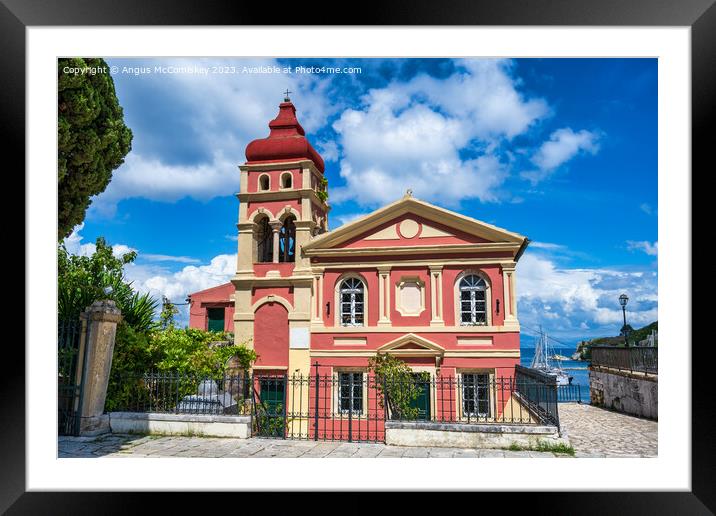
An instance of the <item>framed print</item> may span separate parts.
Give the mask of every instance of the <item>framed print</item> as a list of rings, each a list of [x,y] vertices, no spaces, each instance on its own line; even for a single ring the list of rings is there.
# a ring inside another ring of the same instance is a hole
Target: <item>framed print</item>
[[[59,3],[2,1],[4,153],[19,157],[27,176],[25,354],[6,369],[1,508],[10,512],[128,512],[144,503],[125,491],[479,491],[564,513],[713,513],[713,450],[704,346],[693,345],[692,265],[691,186],[696,167],[703,167],[713,115],[716,8],[710,0],[668,4],[662,2],[534,4],[474,2],[437,10],[420,1],[409,8],[357,9],[350,21],[241,8],[157,2],[146,5],[68,2]]]

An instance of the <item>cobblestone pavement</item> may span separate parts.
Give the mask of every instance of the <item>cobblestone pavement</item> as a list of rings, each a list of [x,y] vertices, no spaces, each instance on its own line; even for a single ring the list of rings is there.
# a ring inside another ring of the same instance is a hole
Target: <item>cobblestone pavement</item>
[[[559,404],[559,415],[561,424],[566,430],[570,441],[575,450],[576,457],[657,457],[658,422],[606,410],[586,404],[568,403]]]
[[[60,437],[59,442],[59,458],[114,457],[225,457],[234,458],[251,457],[264,458],[271,457],[286,458],[299,457],[328,458],[432,458],[531,457],[543,457],[552,458],[565,455],[557,455],[547,452],[419,447],[401,447],[370,443],[324,442],[250,438],[246,439],[194,437],[168,437],[113,434],[94,438]]]

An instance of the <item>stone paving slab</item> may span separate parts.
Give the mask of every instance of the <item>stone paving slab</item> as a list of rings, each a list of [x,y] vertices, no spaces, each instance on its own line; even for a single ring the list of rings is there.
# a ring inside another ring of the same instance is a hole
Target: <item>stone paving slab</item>
[[[286,458],[539,458],[570,457],[567,455],[548,452],[483,449],[465,449],[430,447],[409,447],[389,446],[381,443],[337,442],[253,438],[247,439],[114,434],[96,437],[58,437],[58,458],[135,457],[169,457]],[[658,423],[601,409],[589,405],[566,403],[559,406],[560,419],[575,450],[575,458],[629,457],[656,457],[657,451]]]
[[[160,457],[193,458],[223,457],[230,458],[453,458],[532,457],[535,452],[523,452],[499,450],[484,450],[426,447],[408,447],[390,446],[379,443],[363,443],[299,441],[254,438],[248,439],[235,439],[191,438],[176,436],[147,436],[115,435],[110,438],[100,438],[78,442],[66,439],[59,442],[59,458],[107,457],[112,458],[143,457],[155,458]],[[553,453],[541,453],[540,456],[555,457]]]

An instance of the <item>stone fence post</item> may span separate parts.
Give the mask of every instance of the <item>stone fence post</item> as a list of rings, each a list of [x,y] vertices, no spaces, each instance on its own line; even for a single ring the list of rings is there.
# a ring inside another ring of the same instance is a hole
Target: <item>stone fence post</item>
[[[121,319],[121,313],[113,300],[102,300],[95,302],[80,315],[81,319],[86,321],[87,331],[85,342],[83,369],[83,380],[84,388],[81,397],[80,418],[80,435],[96,435],[109,432],[109,417],[103,413],[112,361],[117,325]]]

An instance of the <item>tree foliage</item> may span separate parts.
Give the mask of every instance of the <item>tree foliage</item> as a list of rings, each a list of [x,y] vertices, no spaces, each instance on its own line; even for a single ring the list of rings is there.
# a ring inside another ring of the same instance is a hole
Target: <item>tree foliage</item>
[[[58,315],[61,320],[74,319],[78,318],[80,313],[97,300],[106,299],[114,300],[122,313],[123,320],[138,331],[149,331],[154,325],[154,317],[158,304],[149,294],[139,294],[133,290],[131,282],[125,280],[123,266],[136,260],[136,252],[132,251],[118,257],[114,256],[112,249],[101,236],[96,241],[96,251],[90,256],[71,255],[62,243],[58,245]]]
[[[144,374],[150,372],[165,373],[170,376],[176,374],[179,398],[189,394],[196,394],[197,388],[203,379],[210,378],[220,382],[224,374],[238,374],[228,370],[230,357],[237,356],[241,370],[248,370],[257,358],[256,352],[244,345],[216,346],[213,342],[225,340],[230,336],[224,332],[211,332],[190,328],[179,329],[171,326],[166,329],[155,328],[149,331],[140,332],[123,322],[118,326],[105,407],[107,411],[126,409],[143,400],[148,400],[150,395],[148,388],[142,379]],[[175,392],[167,392],[170,398],[175,397]]]
[[[592,346],[606,346],[625,347],[623,332],[624,328],[622,326],[619,336],[609,337],[601,337],[583,341],[578,344],[576,352],[578,353],[581,360],[591,360],[591,350]],[[629,331],[628,339],[631,345],[635,345],[639,342],[645,339],[650,335],[652,331],[658,331],[658,321],[655,321],[643,327],[635,330],[631,326],[627,324]],[[658,348],[658,338],[655,344]]]
[[[104,59],[94,58],[58,58],[58,239],[62,239],[69,235],[74,227],[84,220],[85,213],[91,202],[89,198],[104,191],[111,179],[113,170],[120,166],[131,149],[132,131],[124,124],[123,112],[116,95],[114,83]],[[67,67],[79,69],[97,69],[100,73],[66,73],[62,71]]]
[[[381,407],[387,406],[391,419],[411,420],[418,418],[419,410],[412,405],[417,399],[420,393],[420,389],[415,383],[412,370],[405,362],[389,354],[379,354],[369,359],[369,369],[375,376],[376,386]]]
[[[175,318],[179,311],[173,303],[164,295],[162,302],[162,308],[159,319],[159,328],[164,329],[174,328]]]

